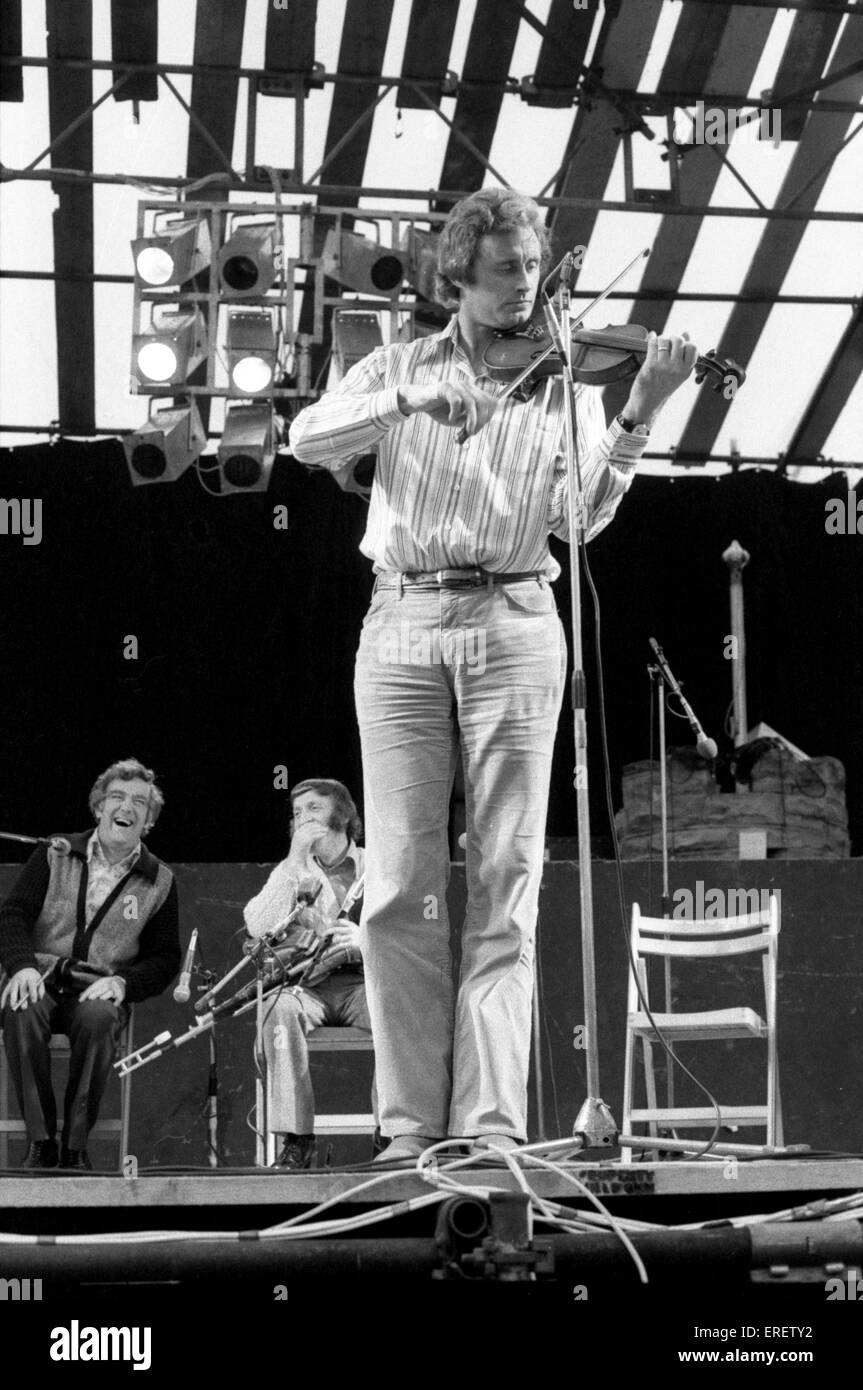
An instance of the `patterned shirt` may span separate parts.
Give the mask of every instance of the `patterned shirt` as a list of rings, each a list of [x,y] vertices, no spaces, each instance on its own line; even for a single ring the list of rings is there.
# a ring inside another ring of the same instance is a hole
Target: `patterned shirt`
[[[548,534],[569,540],[566,466],[563,437],[565,409],[562,377],[548,376],[526,403],[509,397],[480,431],[460,446],[455,429],[438,424],[422,411],[407,418],[398,407],[398,387],[469,379],[491,395],[502,395],[505,387],[485,374],[475,376],[460,340],[456,315],[442,332],[408,343],[380,347],[352,367],[337,388],[301,411],[290,426],[290,447],[298,460],[339,473],[347,460],[375,451],[377,461],[362,552],[372,559],[376,571],[422,572],[479,566],[501,574],[541,570],[553,581],[561,571],[548,549]],[[624,431],[616,421],[606,429],[598,389],[576,386],[577,449],[582,473],[588,540],[598,534],[611,520],[630,483],[647,439]]]
[[[141,844],[140,840],[133,850],[119,862],[111,864],[104,855],[97,831],[94,831],[87,845],[87,882],[85,916],[88,924],[99,908],[120,880],[126,876],[134,866],[141,854]]]

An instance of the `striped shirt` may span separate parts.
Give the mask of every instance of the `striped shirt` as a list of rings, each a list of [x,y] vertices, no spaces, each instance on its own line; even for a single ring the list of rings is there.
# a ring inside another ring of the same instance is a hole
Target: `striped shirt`
[[[406,418],[398,406],[398,388],[468,378],[490,395],[502,395],[505,387],[484,374],[475,376],[457,333],[457,315],[442,332],[410,342],[380,347],[352,367],[337,388],[298,413],[290,428],[290,448],[299,461],[339,473],[347,461],[372,452],[377,455],[367,526],[360,549],[372,560],[376,571],[421,572],[478,566],[500,574],[542,570],[553,581],[561,569],[548,550],[548,533],[569,540],[562,377],[547,377],[526,403],[509,397],[483,429],[459,446],[456,429],[438,424],[422,411]],[[583,483],[587,540],[594,538],[611,520],[630,484],[647,439],[624,431],[616,421],[606,430],[598,389],[576,386],[577,444]]]

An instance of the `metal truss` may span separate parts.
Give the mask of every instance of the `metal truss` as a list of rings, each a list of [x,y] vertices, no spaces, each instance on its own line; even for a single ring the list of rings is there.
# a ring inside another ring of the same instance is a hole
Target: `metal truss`
[[[450,72],[443,83],[429,83],[397,76],[380,76],[377,96],[362,111],[310,177],[305,174],[305,99],[311,89],[331,85],[368,85],[368,77],[326,72],[317,64],[311,73],[291,74],[213,64],[127,64],[112,86],[22,169],[0,168],[0,181],[27,180],[92,184],[136,184],[195,192],[201,181],[158,174],[134,176],[70,169],[37,167],[134,73],[155,73],[187,113],[191,123],[210,147],[222,171],[207,177],[223,191],[250,193],[257,189],[274,189],[286,197],[363,198],[435,203],[458,200],[473,190],[412,189],[324,184],[320,181],[328,166],[373,117],[379,104],[395,87],[408,87],[449,129],[452,134],[502,185],[508,183],[470,139],[440,109],[435,99],[465,90],[499,90],[526,98],[532,94],[530,79],[507,79],[502,83],[464,82]],[[193,75],[197,72],[230,74],[247,80],[245,170],[240,174],[171,80],[170,75]],[[756,206],[716,208],[679,202],[679,183],[672,170],[670,190],[627,190],[630,195],[622,200],[536,197],[541,206],[696,216],[759,217],[769,221],[786,220],[863,221],[863,213],[765,208],[746,187]],[[643,115],[669,115],[675,107],[696,104],[704,93],[684,90],[657,94],[607,89],[588,68],[584,70],[572,90],[574,107],[601,98],[628,115],[627,141],[635,130],[653,137]],[[280,97],[294,101],[294,168],[276,170],[255,161],[258,96]],[[710,93],[711,103],[717,107],[760,110],[767,101],[780,108],[801,108],[816,114],[824,112],[863,112],[860,103],[813,99],[819,92],[850,74],[850,68],[788,95],[765,93],[760,105],[741,93]],[[0,63],[13,66],[117,72],[114,60],[3,58]],[[828,157],[828,164],[839,152],[839,148]]]

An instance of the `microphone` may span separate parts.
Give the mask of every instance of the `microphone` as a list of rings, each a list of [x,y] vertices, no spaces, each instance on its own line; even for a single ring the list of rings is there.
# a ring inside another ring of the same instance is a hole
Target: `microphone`
[[[542,297],[547,294],[549,286],[556,275],[558,275],[558,287],[563,281],[565,275],[567,284],[571,289],[573,278],[573,271],[575,267],[574,255],[573,251],[568,251],[564,256],[548,273],[542,283],[540,290]],[[584,248],[576,248],[582,251]]]
[[[311,906],[316,900],[322,890],[322,885],[321,881],[311,876],[307,876],[300,880],[297,890],[297,901],[301,902],[307,906]]]
[[[558,293],[564,292],[568,293],[572,290],[574,283],[574,258],[571,251],[566,253],[563,260],[558,281]]]
[[[546,321],[547,329],[554,345],[554,350],[563,361],[567,361],[566,351],[559,323],[551,303],[547,300],[543,304],[543,311]]]
[[[174,1001],[183,1004],[188,1002],[191,994],[190,981],[195,959],[199,930],[196,926],[191,936],[179,981],[173,992]]]
[[[717,757],[718,749],[716,742],[706,735],[694,711],[684,696],[680,687],[669,667],[659,644],[651,637],[648,642],[654,653],[663,676],[670,688],[680,699],[687,719],[696,737],[696,751],[704,760],[712,761]]]

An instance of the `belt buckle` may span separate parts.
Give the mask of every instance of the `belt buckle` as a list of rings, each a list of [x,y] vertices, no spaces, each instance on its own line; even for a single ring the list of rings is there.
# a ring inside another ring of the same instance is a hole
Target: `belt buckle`
[[[448,569],[436,571],[435,579],[441,586],[452,585],[478,585],[483,582],[483,573],[480,567],[476,566],[464,569]]]

